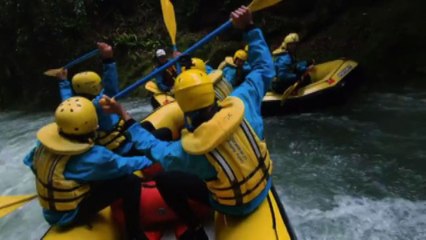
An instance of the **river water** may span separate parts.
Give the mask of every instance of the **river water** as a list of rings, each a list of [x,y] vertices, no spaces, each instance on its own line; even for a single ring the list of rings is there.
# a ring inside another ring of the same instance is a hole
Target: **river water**
[[[299,239],[426,239],[426,92],[407,88],[395,93],[370,92],[343,106],[320,112],[265,118],[265,134],[274,164],[274,182],[288,213],[290,219]],[[34,144],[36,131],[45,124],[53,120],[52,113],[27,114],[20,112],[1,112],[0,117],[0,195],[34,193],[34,180],[31,172],[22,164],[22,159]],[[5,217],[0,219],[0,239],[39,239],[49,226],[44,222],[38,202],[32,201],[21,209]],[[151,111],[147,102],[140,103],[131,100],[125,104],[137,118],[141,118]]]

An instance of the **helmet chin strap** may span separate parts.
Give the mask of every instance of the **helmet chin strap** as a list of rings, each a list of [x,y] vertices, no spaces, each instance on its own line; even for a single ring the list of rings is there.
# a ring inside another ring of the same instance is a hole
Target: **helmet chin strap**
[[[96,136],[96,132],[92,132],[87,134],[82,135],[68,134],[61,131],[59,131],[59,133],[61,136],[70,140],[82,143],[89,143],[89,144],[93,143]]]
[[[209,121],[220,109],[216,101],[211,105],[205,108],[204,108],[190,112],[185,113],[184,115],[184,119],[185,127],[188,131],[192,132],[197,128],[203,123]]]

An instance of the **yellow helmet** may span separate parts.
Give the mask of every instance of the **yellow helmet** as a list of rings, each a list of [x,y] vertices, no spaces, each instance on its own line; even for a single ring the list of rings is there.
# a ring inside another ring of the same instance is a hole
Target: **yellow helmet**
[[[98,128],[98,120],[96,110],[92,102],[84,97],[71,97],[60,104],[57,108],[55,114],[55,122],[45,126],[38,131],[37,136],[38,140],[46,147],[54,152],[61,154],[76,154],[84,152],[91,148],[93,146],[93,142],[89,140],[87,141],[79,141],[71,136],[79,137],[83,137],[92,133]],[[88,140],[91,137],[87,137]]]
[[[183,112],[189,112],[204,108],[214,103],[215,99],[215,93],[212,81],[206,73],[200,70],[196,69],[191,69],[181,73],[176,79],[174,88],[175,98]]]
[[[60,131],[66,134],[75,135],[84,135],[93,132],[97,129],[98,125],[98,120],[96,111],[95,107],[91,101],[85,98],[81,97],[71,97],[60,104],[56,110],[55,115],[55,121]]]
[[[244,61],[247,61],[248,57],[248,55],[246,51],[239,49],[241,50],[237,50],[234,55],[234,59],[233,57],[234,61],[235,61],[236,58],[240,59]]]
[[[296,33],[291,33],[287,35],[284,39],[281,45],[282,48],[286,48],[287,46],[287,44],[292,43],[299,42],[299,35]]]
[[[101,80],[100,76],[96,73],[92,71],[87,71],[76,74],[72,79],[72,86],[74,90],[77,94],[85,94],[94,96],[98,95],[101,91],[102,89]]]
[[[206,65],[204,61],[202,59],[198,58],[191,58],[191,62],[192,64],[190,68],[188,69],[184,66],[182,68],[182,72],[187,70],[192,69],[196,69],[200,70],[204,72],[206,72]]]

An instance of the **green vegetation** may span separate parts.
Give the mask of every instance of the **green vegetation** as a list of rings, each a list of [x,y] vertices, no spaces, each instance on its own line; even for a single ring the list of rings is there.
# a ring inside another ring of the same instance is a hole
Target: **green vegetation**
[[[169,38],[163,23],[159,0],[136,1],[102,0],[79,0],[59,1],[35,0],[31,1],[19,0],[5,0],[0,6],[0,26],[2,34],[0,48],[0,108],[17,108],[37,106],[43,106],[50,109],[59,102],[57,82],[42,75],[46,69],[59,67],[95,47],[96,41],[106,41],[114,45],[122,86],[128,85],[152,70],[154,48],[169,46]],[[309,0],[303,1],[285,0],[277,6],[256,15],[256,21],[263,29],[272,48],[278,45],[286,33],[296,31],[301,34],[303,42],[299,58],[312,57],[320,61],[332,59],[344,56],[358,60],[366,71],[366,76],[381,86],[390,82],[394,79],[398,82],[408,82],[407,75],[415,79],[423,78],[426,72],[424,57],[419,55],[426,38],[421,26],[423,1],[373,0]],[[177,44],[180,49],[184,49],[226,20],[231,10],[246,2],[241,0],[229,1],[174,0],[178,25]],[[195,54],[208,60],[211,65],[216,66],[224,57],[243,45],[241,35],[237,31],[233,30],[215,40]],[[70,69],[70,76],[79,71],[89,69],[101,71],[101,61],[96,58]],[[144,96],[143,87],[135,95]]]

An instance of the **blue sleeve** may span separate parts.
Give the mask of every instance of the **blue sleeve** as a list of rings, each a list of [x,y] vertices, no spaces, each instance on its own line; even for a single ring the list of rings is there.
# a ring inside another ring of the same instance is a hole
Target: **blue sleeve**
[[[228,65],[229,66],[224,67],[223,72],[223,78],[228,82],[235,88],[236,86],[236,72],[237,74],[236,68]]]
[[[243,83],[238,87],[235,90],[231,95],[239,98],[245,103],[245,117],[260,138],[263,139],[263,121],[261,115],[261,104],[270,83],[275,75],[275,71],[272,58],[267,44],[260,29],[254,29],[245,34],[245,38],[249,45],[249,64],[251,67],[251,72],[246,77]]]
[[[296,68],[298,72],[298,73],[302,74],[306,72],[309,66],[308,67],[308,62],[306,61],[299,61],[298,63],[297,61]]]
[[[37,143],[37,146],[32,149],[24,158],[23,163],[31,169],[34,174],[33,162],[33,159],[35,151],[39,143]]]
[[[214,70],[210,65],[206,65],[206,73],[209,74]]]
[[[163,92],[168,92],[170,90],[168,86],[164,83],[164,79],[163,78],[162,73],[160,73],[155,76],[155,77],[158,88]]]
[[[245,75],[246,73],[246,75],[251,71],[251,67],[249,63],[247,62],[248,61],[244,62],[243,67],[243,71]]]
[[[72,87],[71,86],[71,82],[68,80],[59,80],[59,88],[62,102],[71,97],[73,97]]]
[[[277,78],[282,81],[288,82],[292,82],[297,80],[297,75],[291,70],[292,62],[290,55],[287,54],[282,56],[277,57],[274,63],[276,71],[277,71]]]
[[[67,165],[64,175],[67,179],[70,179],[82,181],[96,181],[116,178],[130,174],[137,170],[143,169],[151,165],[152,163],[146,156],[122,157],[101,146],[94,146],[93,148],[84,154],[73,156]]]
[[[132,142],[137,150],[143,152],[152,160],[158,162],[167,170],[177,170],[190,172],[199,176],[204,179],[209,179],[216,176],[216,172],[214,168],[203,155],[196,156],[194,155],[190,155],[186,152],[184,150],[180,141],[163,141],[156,139],[153,135],[138,124],[133,124],[127,131]]]
[[[111,63],[105,63],[103,66],[103,77],[102,81],[104,90],[104,94],[111,97],[115,95],[119,92],[119,85],[118,74],[116,65],[115,61]]]

